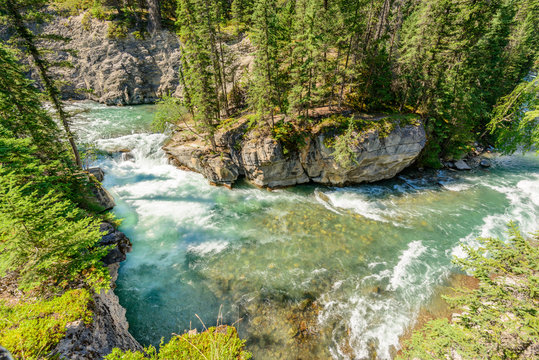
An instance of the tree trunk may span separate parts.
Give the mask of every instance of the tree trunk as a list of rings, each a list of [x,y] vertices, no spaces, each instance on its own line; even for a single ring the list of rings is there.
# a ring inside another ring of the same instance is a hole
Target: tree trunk
[[[64,109],[60,99],[60,94],[53,82],[47,71],[45,62],[41,57],[37,48],[34,42],[34,35],[27,29],[21,16],[12,0],[7,0],[9,15],[12,19],[14,28],[18,35],[24,42],[30,54],[43,82],[43,85],[60,119],[71,147],[75,160],[77,166],[82,169],[82,164],[78,150],[74,140],[74,136],[69,127],[68,115]]]
[[[152,34],[162,29],[161,20],[160,7],[159,0],[146,0],[148,9],[148,22],[147,29],[150,34]]]

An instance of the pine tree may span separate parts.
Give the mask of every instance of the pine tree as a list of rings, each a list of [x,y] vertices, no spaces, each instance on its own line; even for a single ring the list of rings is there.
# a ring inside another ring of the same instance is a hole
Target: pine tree
[[[294,34],[292,38],[292,50],[291,55],[292,59],[291,74],[290,80],[292,85],[288,98],[290,110],[307,117],[309,116],[309,111],[314,105],[312,100],[316,100],[317,90],[317,64],[321,60],[322,52],[322,48],[320,44],[320,28],[317,20],[322,8],[322,0],[298,0],[296,3],[296,8],[294,24]]]
[[[31,183],[21,186],[17,184],[17,179],[10,174],[3,174],[0,188],[0,276],[4,275],[7,270],[19,272],[19,286],[23,289],[33,289],[51,281],[56,285],[64,286],[80,277],[86,269],[93,268],[86,274],[86,280],[97,288],[108,287],[109,281],[108,271],[101,265],[101,258],[106,255],[108,249],[104,247],[96,247],[101,238],[98,220],[88,216],[81,210],[76,208],[73,203],[50,192],[41,197],[37,191],[30,191]]]
[[[0,13],[8,19],[8,23],[13,30],[21,40],[22,44],[30,55],[39,74],[46,92],[63,126],[65,134],[70,145],[78,168],[82,168],[82,164],[78,150],[74,140],[74,136],[69,125],[69,117],[62,104],[60,92],[54,83],[50,74],[48,62],[42,56],[36,45],[35,35],[29,29],[25,24],[22,13],[25,8],[30,12],[38,12],[47,3],[40,0],[5,0],[0,3]]]
[[[190,98],[188,107],[193,111],[195,121],[206,134],[206,138],[210,141],[215,151],[214,133],[220,117],[219,87],[221,83],[216,67],[220,66],[219,61],[216,57],[216,48],[215,39],[212,33],[212,17],[213,13],[209,8],[209,2],[205,0],[179,0],[178,16],[179,34],[183,44],[183,62],[182,75]]]
[[[279,98],[279,92],[277,80],[279,77],[279,66],[277,62],[277,56],[278,52],[276,36],[277,38],[276,0],[257,0],[254,8],[251,40],[256,49],[252,83],[250,87],[249,98],[252,109],[263,119],[269,112],[271,120],[271,126],[274,127],[274,111],[276,107],[280,105]]]
[[[231,6],[231,10],[232,18],[236,19],[239,23],[249,24],[251,20],[253,11],[256,6],[256,0],[233,0]]]

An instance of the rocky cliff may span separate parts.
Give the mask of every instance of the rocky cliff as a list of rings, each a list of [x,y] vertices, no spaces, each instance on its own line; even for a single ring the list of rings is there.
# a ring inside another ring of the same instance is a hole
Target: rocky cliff
[[[167,94],[181,97],[182,89],[179,78],[181,51],[180,41],[174,32],[162,30],[150,35],[145,33],[143,38],[140,32],[124,29],[117,32],[118,24],[110,21],[98,20],[84,13],[77,16],[65,17],[57,16],[47,23],[33,26],[33,31],[38,34],[55,34],[70,40],[66,43],[55,41],[45,41],[44,47],[55,50],[46,54],[51,63],[69,62],[72,66],[55,68],[55,73],[63,81],[62,94],[65,99],[81,100],[88,99],[109,105],[126,105],[152,103]],[[253,62],[253,50],[247,36],[226,44],[236,60],[232,66],[235,72],[234,79],[240,79]],[[0,38],[8,39],[9,35],[0,26]],[[39,83],[39,75],[31,70],[30,76]]]
[[[293,151],[286,151],[281,142],[277,141],[270,135],[262,135],[255,131],[246,131],[247,124],[243,123],[229,130],[217,132],[216,139],[219,152],[213,153],[200,141],[187,137],[181,132],[175,134],[172,139],[164,148],[172,164],[202,173],[213,184],[231,186],[241,175],[259,187],[276,188],[311,182],[340,186],[365,182],[372,182],[391,178],[408,166],[416,159],[426,143],[426,136],[422,123],[412,124],[395,124],[387,134],[375,129],[356,134],[356,140],[351,148],[351,166],[342,166],[334,157],[334,148],[330,145],[337,135],[329,131],[314,133],[305,137],[305,144]]]
[[[132,337],[128,330],[128,323],[125,317],[126,310],[120,305],[119,300],[113,291],[117,277],[120,262],[126,260],[126,253],[131,250],[131,244],[128,238],[121,232],[115,229],[111,224],[103,222],[100,229],[103,235],[100,244],[104,246],[115,245],[103,260],[108,267],[111,275],[111,289],[94,295],[93,320],[92,324],[88,326],[81,320],[68,324],[64,338],[60,341],[52,352],[52,356],[56,356],[61,359],[84,360],[93,360],[100,359],[111,352],[113,348],[119,348],[123,350],[142,350],[142,346]]]
[[[178,70],[180,63],[180,45],[177,36],[165,29],[145,38],[135,37],[136,33],[127,32],[119,35],[108,30],[116,25],[108,21],[102,21],[88,16],[80,15],[67,18],[56,17],[52,22],[37,27],[36,32],[60,35],[71,40],[67,43],[50,42],[47,46],[59,50],[49,54],[51,61],[69,61],[73,66],[58,69],[58,74],[66,83],[61,90],[64,97],[77,100],[89,99],[110,105],[120,105],[150,103],[155,101],[160,96],[167,93],[178,94],[179,88]],[[76,49],[76,53],[59,49]],[[37,80],[37,74],[30,74]]]

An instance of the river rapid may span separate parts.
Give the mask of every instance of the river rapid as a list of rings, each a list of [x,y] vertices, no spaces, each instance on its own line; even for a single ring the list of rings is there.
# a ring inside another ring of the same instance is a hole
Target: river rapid
[[[72,104],[72,109],[86,110],[75,117],[73,126],[80,140],[105,152],[93,162],[106,172],[104,186],[114,195],[117,205],[113,211],[123,222],[120,228],[133,242],[133,250],[121,266],[115,291],[126,310],[131,332],[142,345],[155,344],[193,328],[200,330],[218,323],[235,324],[256,359],[391,359],[399,348],[399,338],[414,324],[421,309],[428,305],[441,286],[447,285],[457,271],[451,263],[452,257],[462,255],[462,244],[474,244],[477,236],[504,236],[507,222],[514,219],[524,232],[537,231],[539,203],[539,157],[533,154],[494,157],[492,169],[467,172],[438,171],[421,174],[405,172],[393,180],[353,187],[339,188],[309,185],[269,192],[242,182],[232,190],[210,186],[201,175],[177,169],[168,164],[160,147],[167,137],[149,132],[153,106],[109,107],[89,102]],[[125,148],[132,149],[136,161],[121,161],[118,151]]]

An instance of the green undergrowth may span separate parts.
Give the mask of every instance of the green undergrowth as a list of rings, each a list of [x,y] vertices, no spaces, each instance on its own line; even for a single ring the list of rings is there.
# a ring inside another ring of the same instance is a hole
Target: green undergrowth
[[[57,343],[64,337],[66,330],[66,325],[70,322],[81,320],[86,324],[90,324],[92,320],[92,313],[89,307],[92,298],[88,290],[84,289],[68,290],[62,295],[48,299],[32,300],[22,300],[14,304],[10,304],[6,301],[0,301],[0,344],[9,350],[15,358],[32,359],[44,358]]]
[[[539,354],[533,347],[539,347],[539,232],[531,238],[524,237],[514,225],[510,223],[509,238],[505,240],[491,238],[479,239],[480,248],[464,247],[468,257],[454,260],[461,268],[473,274],[480,282],[479,288],[475,290],[459,289],[460,296],[444,298],[460,313],[451,320],[445,319],[438,319],[430,321],[412,335],[411,339],[407,342],[399,359],[409,359],[418,358],[423,360],[453,358],[472,359],[536,359]]]
[[[245,340],[240,339],[235,328],[231,326],[221,326],[217,327],[211,327],[206,331],[199,334],[186,334],[174,336],[167,344],[161,343],[159,350],[152,346],[146,347],[143,352],[123,351],[116,348],[104,360],[141,360],[145,359],[164,360],[186,359],[195,360],[208,360],[227,359],[246,360],[251,358],[251,354],[245,350]]]
[[[410,125],[419,126],[420,122],[420,117],[415,114],[392,114],[376,116],[372,115],[356,116],[333,115],[324,119],[313,126],[312,133],[332,133],[337,136],[345,133],[348,128],[352,127],[355,132],[360,136],[371,131],[378,131],[381,137],[386,137],[398,126],[402,126]]]

